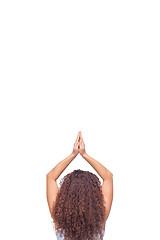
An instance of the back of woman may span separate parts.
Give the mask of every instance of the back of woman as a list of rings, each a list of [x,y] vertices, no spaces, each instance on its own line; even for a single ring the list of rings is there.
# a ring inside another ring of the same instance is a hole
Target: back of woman
[[[56,232],[57,240],[103,240],[104,235],[105,231],[105,224],[109,214],[112,202],[113,194],[113,182],[112,175],[113,175],[110,171],[97,161],[89,156],[85,151],[85,147],[81,133],[79,132],[74,146],[72,154],[55,166],[47,175],[47,198],[51,215],[53,222],[54,228]],[[60,190],[58,187],[56,180],[73,159],[78,155],[79,152],[83,158],[94,168],[103,180],[102,187],[100,181],[98,177],[94,174],[88,171],[84,171],[79,169],[75,170],[63,177],[60,182]]]
[[[84,171],[79,169],[68,174],[61,180],[60,185],[60,190],[57,196],[56,204],[52,215],[55,225],[56,235],[58,240],[66,239],[79,240],[85,240],[89,239],[94,240],[103,239],[105,228],[106,213],[105,211],[104,200],[102,192],[101,183],[96,175],[88,171]]]

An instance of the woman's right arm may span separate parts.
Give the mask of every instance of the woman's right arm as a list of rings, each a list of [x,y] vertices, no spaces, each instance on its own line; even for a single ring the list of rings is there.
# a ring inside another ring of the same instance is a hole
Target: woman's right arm
[[[112,178],[113,174],[113,172],[112,174],[109,170],[96,160],[88,155],[85,151],[83,154],[81,154],[84,159],[93,167],[103,180],[104,180],[109,177],[111,176]]]
[[[90,157],[86,152],[82,154],[82,156],[97,172],[103,180],[102,187],[102,191],[104,198],[105,212],[106,210],[105,221],[106,221],[110,213],[111,208],[113,199],[113,175],[109,170],[96,160],[91,157]]]
[[[88,155],[85,150],[85,146],[82,135],[81,131],[79,132],[80,142],[80,146],[79,151],[82,157],[94,168],[103,180],[111,176],[112,177],[113,175],[109,170],[96,160]]]
[[[113,198],[113,175],[109,170],[96,160],[88,155],[85,150],[85,145],[82,136],[81,132],[80,135],[80,147],[79,151],[82,157],[93,167],[103,180],[102,187],[102,192],[104,197],[104,201],[106,213],[106,217],[105,219],[106,221],[108,217],[111,209]]]

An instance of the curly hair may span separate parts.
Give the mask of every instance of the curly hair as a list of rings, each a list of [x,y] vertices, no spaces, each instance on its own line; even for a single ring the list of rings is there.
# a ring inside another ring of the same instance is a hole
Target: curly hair
[[[84,171],[79,169],[70,173],[65,176],[60,181],[60,190],[57,195],[55,204],[53,212],[51,214],[53,221],[55,225],[54,230],[62,237],[63,234],[65,240],[92,240],[103,239],[103,234],[105,219],[105,212],[104,199],[101,188],[101,183],[98,177],[94,174],[88,171]]]

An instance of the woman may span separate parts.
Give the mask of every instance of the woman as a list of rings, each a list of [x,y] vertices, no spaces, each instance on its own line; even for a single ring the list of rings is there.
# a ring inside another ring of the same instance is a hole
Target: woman
[[[97,161],[88,155],[85,150],[85,145],[82,137],[82,133],[78,132],[77,138],[74,144],[73,150],[71,154],[66,158],[56,165],[47,175],[46,181],[47,185],[47,199],[49,208],[53,222],[55,226],[56,234],[58,240],[64,239],[65,240],[92,240],[103,239],[104,234],[105,230],[105,224],[110,212],[111,207],[113,198],[113,175],[110,171]],[[65,169],[70,163],[79,153],[96,171],[103,180],[102,187],[100,181],[98,177],[94,174],[88,171],[85,171],[78,169],[66,175],[60,182],[60,190],[58,187],[56,180]]]

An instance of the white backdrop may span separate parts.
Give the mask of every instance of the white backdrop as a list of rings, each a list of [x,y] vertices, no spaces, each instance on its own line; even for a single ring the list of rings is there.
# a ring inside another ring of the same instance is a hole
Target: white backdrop
[[[15,238],[19,240],[38,239],[56,240],[46,198],[46,174],[60,161],[71,154],[78,131],[82,131],[87,153],[101,163],[113,173],[114,189],[114,194],[112,206],[106,226],[106,230],[104,240],[111,240],[160,239],[159,224],[160,207],[159,183],[160,137],[160,91],[159,85],[160,77],[160,8],[159,1],[146,1],[142,0],[128,1],[38,1],[34,0],[22,1],[11,1],[1,0],[0,5],[0,158],[1,163],[0,172],[1,201],[0,208],[1,227],[0,238],[6,240]],[[57,180],[58,184],[63,176],[75,169],[89,170],[98,175],[92,167],[80,155],[74,159]]]

